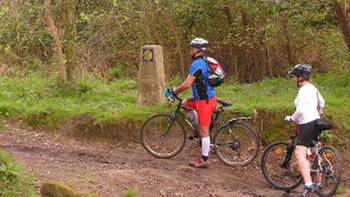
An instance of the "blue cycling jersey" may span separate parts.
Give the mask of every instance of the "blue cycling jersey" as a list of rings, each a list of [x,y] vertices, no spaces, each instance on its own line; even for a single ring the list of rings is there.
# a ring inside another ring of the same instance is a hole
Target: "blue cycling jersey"
[[[194,59],[189,70],[189,74],[190,76],[194,76],[196,78],[193,84],[192,85],[192,94],[194,99],[197,100],[204,100],[215,97],[215,94],[213,88],[208,83],[206,79],[208,76],[208,72],[207,65],[202,56],[198,58]]]

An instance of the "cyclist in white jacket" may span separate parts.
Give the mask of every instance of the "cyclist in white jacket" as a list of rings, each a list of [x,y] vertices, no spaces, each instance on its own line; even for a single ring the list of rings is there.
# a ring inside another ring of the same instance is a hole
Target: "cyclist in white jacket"
[[[296,110],[292,116],[286,116],[285,120],[290,121],[294,121],[298,124],[299,128],[299,133],[297,133],[297,142],[296,146],[295,153],[299,168],[304,180],[305,185],[304,187],[304,191],[300,196],[305,196],[314,189],[321,187],[320,183],[313,184],[310,174],[310,164],[306,157],[307,151],[311,144],[313,139],[318,135],[318,128],[316,127],[316,123],[321,117],[325,103],[323,98],[316,87],[309,82],[310,77],[311,73],[311,65],[305,64],[298,64],[289,70],[288,74],[292,75],[296,78],[297,86],[300,88],[297,96],[294,102]]]

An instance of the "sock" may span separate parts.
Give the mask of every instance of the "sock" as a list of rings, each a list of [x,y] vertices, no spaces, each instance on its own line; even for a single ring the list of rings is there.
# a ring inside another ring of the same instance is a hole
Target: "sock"
[[[202,157],[203,161],[207,161],[208,159],[208,157],[207,156],[203,156],[202,154]]]
[[[210,137],[208,136],[209,137],[205,137],[201,139],[202,145],[202,154],[204,160],[204,158],[208,159],[210,148]]]
[[[312,182],[308,182],[306,183],[305,184],[306,187],[310,187],[314,184]]]

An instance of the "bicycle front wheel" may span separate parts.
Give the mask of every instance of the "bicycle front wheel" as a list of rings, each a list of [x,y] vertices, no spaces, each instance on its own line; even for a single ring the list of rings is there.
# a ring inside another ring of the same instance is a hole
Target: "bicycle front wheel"
[[[293,157],[294,148],[292,148],[290,144],[285,142],[275,142],[266,148],[261,159],[261,169],[265,179],[273,186],[278,189],[289,191],[299,186],[303,182],[302,177],[298,169],[297,163],[295,157]]]
[[[140,132],[140,137],[142,144],[147,151],[152,155],[158,158],[170,158],[176,156],[184,147],[186,140],[186,133],[182,125],[175,119],[171,115],[167,114],[156,114],[147,119],[143,125]]]
[[[312,173],[312,177],[314,182],[319,183],[321,183],[321,188],[317,189],[316,191],[319,196],[324,197],[329,197],[335,194],[336,190],[340,183],[341,175],[341,159],[339,155],[337,153],[335,148],[327,146],[325,146],[320,150],[318,154],[319,156],[319,164],[317,172]]]
[[[257,136],[254,130],[246,124],[240,123],[234,122],[236,123],[231,123],[224,126],[218,130],[214,136],[214,142],[215,152],[217,156],[221,161],[227,165],[232,166],[242,166],[247,165],[252,162],[255,158],[257,154],[259,145]]]

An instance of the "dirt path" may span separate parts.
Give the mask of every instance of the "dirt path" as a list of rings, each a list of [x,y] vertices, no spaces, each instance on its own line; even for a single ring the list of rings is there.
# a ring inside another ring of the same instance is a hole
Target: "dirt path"
[[[69,184],[82,193],[92,193],[102,197],[108,196],[122,196],[130,188],[134,188],[137,192],[137,196],[153,197],[158,196],[262,196],[274,197],[287,195],[283,192],[272,189],[263,178],[256,163],[246,169],[229,167],[224,165],[212,155],[210,169],[193,169],[188,166],[188,161],[198,156],[199,150],[196,143],[188,143],[185,149],[176,158],[165,160],[155,159],[145,152],[139,144],[135,143],[118,147],[110,143],[94,142],[75,139],[69,139],[57,134],[21,129],[12,125],[6,125],[0,135],[0,148],[9,151],[19,160],[25,163],[33,173],[38,192],[41,184],[47,180],[61,181]],[[349,189],[349,169],[344,174],[345,180]],[[299,193],[301,187],[295,191]],[[289,195],[296,196],[296,192]],[[340,196],[348,196],[348,193]]]

